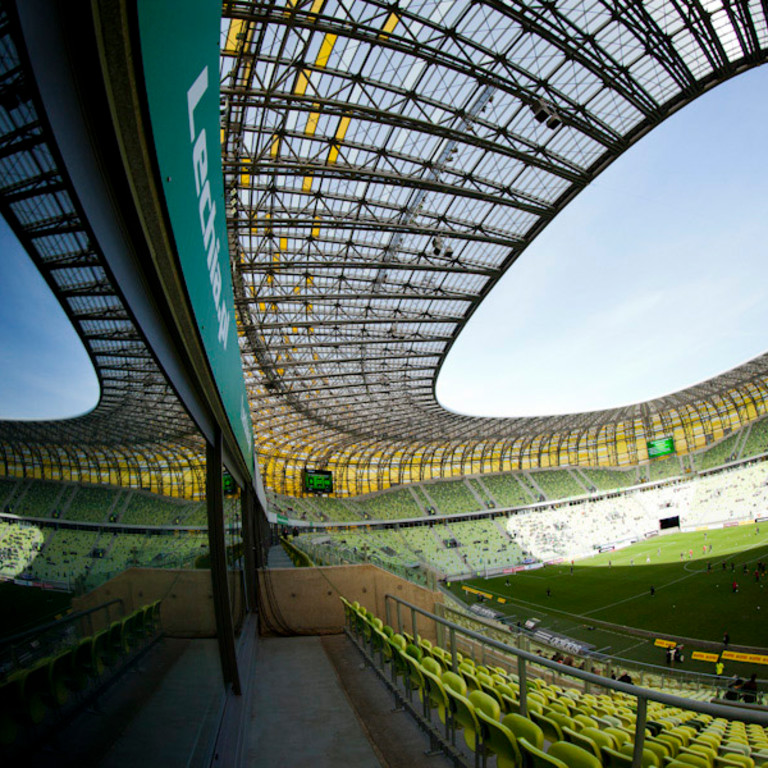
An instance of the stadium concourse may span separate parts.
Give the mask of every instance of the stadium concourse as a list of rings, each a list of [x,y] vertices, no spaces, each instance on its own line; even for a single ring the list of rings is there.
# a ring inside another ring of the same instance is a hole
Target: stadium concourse
[[[510,631],[487,604],[468,610],[439,582],[538,567],[673,530],[727,530],[767,514],[768,354],[666,397],[604,411],[533,418],[481,419],[447,411],[435,400],[435,378],[458,335],[488,293],[555,216],[620,155],[696,97],[767,60],[768,26],[764,4],[731,2],[533,3],[343,0],[103,0],[67,4],[49,0],[0,0],[0,212],[82,340],[100,384],[98,405],[74,419],[0,421],[0,565],[4,636],[0,641],[0,761],[13,765],[350,765],[645,766],[757,767],[768,763],[767,715],[748,679],[724,691],[722,681],[656,665],[632,667],[633,684],[611,678],[629,669],[607,655],[596,662],[585,642],[534,627]],[[764,649],[744,647],[735,637],[713,656],[759,666]],[[585,670],[542,658],[567,648]],[[275,567],[274,546],[280,544],[298,567]]]

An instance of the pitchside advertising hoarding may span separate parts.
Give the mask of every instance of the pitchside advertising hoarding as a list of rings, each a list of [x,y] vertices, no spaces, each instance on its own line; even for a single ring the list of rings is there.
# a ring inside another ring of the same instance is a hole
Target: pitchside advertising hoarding
[[[253,433],[238,344],[225,217],[225,203],[220,148],[219,103],[219,39],[221,3],[216,0],[138,0],[138,20],[145,85],[157,160],[162,179],[163,190],[184,278],[208,359],[230,423],[248,467],[254,467]]]

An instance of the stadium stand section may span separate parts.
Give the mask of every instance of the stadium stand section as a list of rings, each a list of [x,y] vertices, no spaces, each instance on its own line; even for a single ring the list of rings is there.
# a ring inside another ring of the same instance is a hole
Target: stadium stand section
[[[397,488],[365,497],[357,497],[356,504],[373,520],[399,519],[423,516],[423,511],[419,507],[410,490],[406,488]]]
[[[682,476],[683,472],[681,467],[679,458],[676,455],[671,457],[662,459],[655,459],[650,462],[649,467],[649,473],[650,481],[653,482]]]
[[[482,482],[489,491],[496,503],[496,507],[518,507],[525,506],[532,503],[533,499],[518,479],[515,474],[502,474],[500,475],[490,475],[482,477]]]
[[[0,576],[9,579],[15,578],[27,570],[42,548],[44,541],[43,532],[37,527],[33,525],[2,521],[0,525]]]
[[[597,491],[605,491],[609,492],[629,487],[638,484],[638,475],[635,469],[622,471],[617,470],[586,468],[580,470]]]
[[[125,505],[120,504],[121,512],[118,518],[119,522],[134,525],[159,526],[193,524],[191,519],[190,510],[191,504],[178,500],[171,500],[140,492],[132,491]]]
[[[741,456],[743,458],[760,455],[768,453],[768,419],[763,419],[752,424],[751,429],[742,449]]]
[[[572,498],[585,495],[586,491],[574,478],[567,470],[550,470],[532,473],[532,476],[538,486],[544,493],[547,499],[551,500]]]
[[[469,478],[466,482],[475,496],[481,503],[481,504],[487,508],[494,508],[496,505],[489,493],[479,478]]]
[[[14,512],[19,515],[28,516],[49,517],[57,510],[61,510],[62,505],[67,503],[74,489],[63,484],[40,481],[28,481],[21,484],[15,498]]]
[[[474,511],[481,507],[477,500],[472,494],[463,480],[431,483],[421,488],[426,491],[433,502],[438,514],[445,515]]]
[[[721,466],[736,459],[735,451],[738,435],[732,434],[709,449],[696,455],[695,461],[698,470],[710,469]]]
[[[77,487],[76,491],[67,504],[63,512],[63,518],[85,522],[106,522],[115,507],[122,492],[121,490],[96,486],[86,486],[82,485]]]

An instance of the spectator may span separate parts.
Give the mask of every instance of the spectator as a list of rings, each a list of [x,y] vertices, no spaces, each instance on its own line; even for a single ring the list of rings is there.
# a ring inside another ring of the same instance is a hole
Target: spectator
[[[729,683],[724,697],[725,699],[733,701],[738,700],[739,696],[739,692],[744,682],[738,675],[734,674]]]
[[[742,684],[740,689],[742,700],[746,703],[754,703],[756,700],[757,688],[756,677],[756,673],[752,673],[750,679]]]
[[[715,667],[716,673],[717,676],[721,676],[724,670],[724,665],[722,661],[718,660],[716,663]]]

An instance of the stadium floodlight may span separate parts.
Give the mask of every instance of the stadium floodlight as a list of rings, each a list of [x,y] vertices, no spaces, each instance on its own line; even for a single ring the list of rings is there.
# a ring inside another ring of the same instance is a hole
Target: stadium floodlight
[[[547,107],[543,100],[539,99],[533,103],[532,108],[534,117],[539,123],[543,123],[550,116],[550,112]]]

